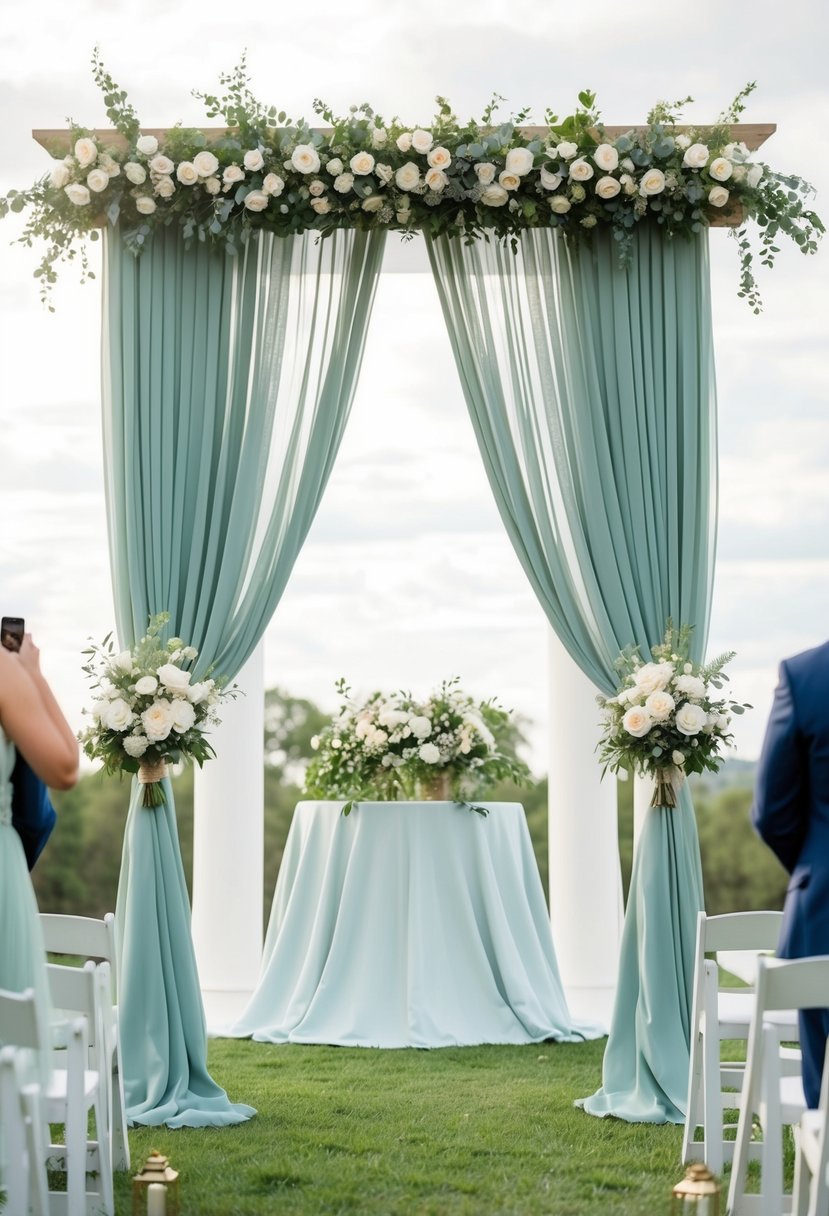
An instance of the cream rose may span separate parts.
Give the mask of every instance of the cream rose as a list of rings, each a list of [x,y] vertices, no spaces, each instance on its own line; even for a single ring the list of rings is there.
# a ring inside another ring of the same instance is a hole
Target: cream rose
[[[79,183],[72,183],[64,187],[64,191],[67,196],[74,205],[81,206],[89,204],[91,196],[89,190],[86,186]]]
[[[329,213],[332,208],[332,204],[328,198],[316,198],[311,200],[311,205],[313,209],[317,214],[322,215]]]
[[[371,139],[372,147],[376,149],[384,148],[387,142],[388,134],[385,128],[381,127],[375,127],[371,133]]]
[[[247,210],[256,213],[264,211],[268,205],[270,197],[268,193],[263,190],[252,190],[245,196],[244,205]]]
[[[657,168],[650,168],[643,176],[640,182],[639,191],[640,195],[644,197],[651,196],[661,193],[665,187],[665,176],[663,172]]]
[[[156,701],[141,714],[141,720],[149,742],[157,742],[167,738],[172,728],[173,714],[173,707],[169,700],[163,698]]]
[[[485,186],[489,185],[494,181],[496,169],[495,164],[484,162],[474,165],[476,175],[480,183]]]
[[[420,129],[415,129],[412,133],[411,140],[413,149],[421,154],[426,154],[431,150],[434,141],[432,135],[427,131]]]
[[[567,213],[571,208],[570,200],[563,195],[554,195],[550,200],[550,209],[556,214],[562,215]]]
[[[157,676],[160,683],[172,691],[186,695],[191,679],[191,674],[182,670],[173,663],[169,663],[158,667]]]
[[[124,165],[124,171],[127,178],[133,185],[142,185],[146,180],[147,176],[147,172],[144,166],[139,163],[131,160]]]
[[[333,183],[334,189],[339,193],[348,193],[352,188],[354,184],[354,175],[350,173],[342,173],[336,177]]]
[[[555,153],[564,160],[572,160],[576,155],[578,151],[578,145],[574,142],[565,140],[560,142],[555,148]]]
[[[708,162],[710,153],[706,145],[699,143],[695,143],[686,148],[683,158],[683,164],[688,167],[694,169],[699,169],[704,167]]]
[[[97,168],[91,170],[87,176],[86,183],[90,190],[96,193],[100,193],[107,188],[110,179],[104,169]]]
[[[519,176],[504,169],[499,175],[498,181],[504,190],[511,191],[515,190],[521,185],[521,180]]]
[[[184,185],[189,186],[196,184],[199,179],[199,175],[197,170],[192,162],[183,161],[178,164],[176,171],[176,176],[179,182]]]
[[[517,147],[509,150],[506,157],[505,164],[506,171],[520,177],[525,175],[531,171],[533,167],[534,157],[527,147]]]
[[[691,703],[687,703],[680,708],[676,715],[675,721],[677,729],[682,733],[688,736],[698,734],[707,723],[707,714],[701,706]]]
[[[171,197],[175,192],[175,186],[171,177],[163,176],[156,181],[155,187],[155,191],[158,196],[166,199]]]
[[[135,201],[136,210],[143,215],[151,215],[156,211],[157,205],[151,197],[144,195],[137,197]]]
[[[390,165],[379,163],[376,166],[375,173],[379,181],[384,184],[387,184],[393,179],[394,172]]]
[[[636,738],[644,737],[652,729],[653,721],[649,712],[643,707],[634,706],[627,710],[622,720],[622,724],[627,733]]]
[[[397,148],[402,152],[406,153],[411,149],[412,143],[412,134],[409,132],[403,132],[397,137],[396,144]]]
[[[158,141],[156,137],[151,135],[141,135],[136,142],[136,150],[141,154],[145,156],[152,156],[158,151]]]
[[[225,168],[222,175],[222,180],[225,185],[231,185],[243,181],[245,176],[244,171],[239,165],[234,163]]]
[[[283,179],[278,174],[270,173],[263,179],[263,189],[272,196],[277,197],[283,192],[285,183]]]
[[[264,165],[264,159],[262,153],[259,149],[253,149],[248,151],[244,154],[243,161],[244,168],[251,172],[256,172],[262,169]]]
[[[674,686],[677,691],[694,700],[700,700],[704,699],[707,693],[707,688],[704,681],[700,678],[691,674],[683,674],[674,679]]]
[[[369,152],[364,150],[357,153],[350,160],[349,165],[353,174],[359,176],[364,176],[369,174],[373,171],[375,164],[375,159]]]
[[[501,206],[508,202],[509,195],[506,189],[498,183],[494,182],[485,187],[481,195],[481,202],[488,206]]]
[[[193,158],[193,164],[199,176],[205,178],[213,176],[217,171],[219,167],[219,162],[217,157],[211,152],[207,150],[202,150]]]
[[[603,199],[611,199],[618,195],[622,189],[621,184],[618,180],[610,176],[602,176],[596,183],[595,189],[597,196]]]
[[[755,189],[759,184],[763,175],[763,167],[759,164],[753,164],[748,168],[746,176],[746,183],[750,188]]]
[[[614,171],[618,167],[619,161],[619,156],[617,150],[612,144],[607,143],[603,143],[598,146],[593,154],[593,159],[598,168],[607,173]]]
[[[53,188],[62,189],[68,182],[70,178],[70,173],[68,168],[63,161],[56,161],[50,175],[50,184]]]
[[[589,180],[594,176],[594,172],[593,168],[585,158],[579,158],[571,162],[569,169],[569,175],[570,179],[580,182]]]
[[[655,663],[651,662],[640,666],[634,673],[634,683],[637,690],[646,696],[655,691],[665,689],[673,676],[673,666],[669,663]]]
[[[708,195],[708,201],[710,205],[718,208],[726,205],[730,198],[730,194],[727,188],[718,184],[712,188]]]
[[[309,144],[304,144],[295,146],[291,156],[291,163],[294,169],[303,174],[314,173],[318,171],[320,167],[320,160],[317,152],[313,145]]]
[[[98,156],[98,150],[94,140],[90,138],[84,137],[79,139],[75,142],[74,149],[74,155],[78,163],[81,168],[86,168],[94,164]]]
[[[221,182],[217,177],[212,176],[204,179],[203,185],[208,194],[215,195],[221,191]]]
[[[119,697],[102,706],[101,721],[106,729],[120,732],[125,730],[135,720],[135,716],[130,706],[124,699]]]
[[[433,168],[444,170],[451,164],[452,157],[448,149],[442,146],[432,148],[427,157],[428,164]]]
[[[441,168],[432,168],[427,171],[424,179],[426,184],[429,189],[435,192],[440,192],[445,188],[448,183],[448,178]]]
[[[110,155],[106,153],[102,153],[98,159],[99,166],[107,173],[108,177],[113,178],[119,176],[121,172],[120,164]]]
[[[149,163],[149,167],[152,173],[164,176],[171,175],[175,167],[174,162],[166,156],[162,155],[156,155]]]
[[[708,170],[711,177],[720,182],[728,180],[732,175],[733,171],[733,167],[730,161],[724,157],[719,157],[711,162]]]
[[[401,190],[408,191],[413,189],[420,184],[421,177],[418,165],[414,162],[409,161],[404,163],[395,173],[395,180],[397,185]]]
[[[658,690],[653,692],[646,698],[644,707],[650,714],[654,721],[660,722],[666,720],[675,708],[675,700],[666,690]]]
[[[192,727],[196,718],[196,712],[192,704],[189,700],[179,700],[173,703],[172,710],[172,728],[178,733],[184,733]]]
[[[135,691],[140,695],[154,695],[158,687],[158,682],[156,678],[148,675],[140,678],[135,685]]]
[[[200,704],[206,700],[212,692],[214,687],[214,681],[208,680],[191,684],[187,690],[187,696],[192,704]]]
[[[550,172],[546,167],[542,166],[539,178],[541,184],[544,189],[551,191],[558,189],[562,181],[562,175]]]

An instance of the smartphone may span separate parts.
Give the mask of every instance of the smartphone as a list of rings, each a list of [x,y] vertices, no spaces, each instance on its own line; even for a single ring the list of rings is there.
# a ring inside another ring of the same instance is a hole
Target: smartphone
[[[24,618],[4,616],[0,625],[0,640],[5,648],[12,651],[19,651],[23,641],[25,625]]]

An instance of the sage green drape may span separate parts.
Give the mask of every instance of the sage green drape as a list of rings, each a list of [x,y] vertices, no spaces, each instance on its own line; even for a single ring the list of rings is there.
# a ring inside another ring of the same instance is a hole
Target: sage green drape
[[[161,229],[136,259],[116,234],[108,234],[105,263],[104,428],[107,506],[118,634],[125,647],[144,631],[151,614],[170,612],[170,631],[199,649],[198,673],[215,664],[216,672],[232,678],[253,651],[271,618],[320,502],[349,414],[383,250],[383,234],[348,231],[319,241],[313,233],[284,239],[262,234],[233,256],[197,243],[187,249],[176,229]],[[250,1117],[252,1108],[232,1105],[207,1074],[205,1025],[190,931],[189,911],[169,782],[166,807],[157,812],[141,807],[134,781],[118,895],[121,1026],[128,1114],[133,1121],[181,1126],[222,1125]]]
[[[498,507],[519,559],[553,628],[577,664],[606,694],[616,690],[615,657],[632,642],[645,653],[663,634],[667,617],[695,625],[695,656],[702,657],[707,636],[713,576],[716,478],[715,405],[707,238],[668,241],[655,226],[642,224],[635,234],[632,267],[620,270],[617,249],[609,233],[595,232],[583,246],[569,246],[553,228],[523,232],[517,253],[498,243],[429,240],[430,260],[475,433]],[[638,846],[624,928],[616,1002],[600,1091],[583,1103],[589,1112],[645,1121],[683,1121],[686,1099],[695,923],[702,901],[701,867],[693,808],[686,788],[676,811],[650,811]]]

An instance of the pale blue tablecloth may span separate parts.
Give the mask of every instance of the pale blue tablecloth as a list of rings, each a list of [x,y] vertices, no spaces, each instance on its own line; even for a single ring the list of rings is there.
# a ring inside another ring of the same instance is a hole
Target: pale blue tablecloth
[[[276,1043],[315,1043],[384,1048],[457,1046],[486,1043],[523,1044],[549,1039],[572,1041],[600,1036],[597,1027],[572,1022],[558,972],[547,909],[522,806],[511,803],[487,803],[487,817],[450,802],[359,803],[347,818],[341,814],[342,802],[300,802],[294,813],[275,892],[258,987],[241,1019],[224,1034]]]

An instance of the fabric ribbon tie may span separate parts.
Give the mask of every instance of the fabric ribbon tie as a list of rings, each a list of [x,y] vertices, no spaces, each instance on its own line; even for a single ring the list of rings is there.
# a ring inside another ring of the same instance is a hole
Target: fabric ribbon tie
[[[677,805],[677,794],[685,779],[684,771],[674,766],[657,769],[654,774],[655,786],[651,807],[664,807],[668,809],[674,809]]]
[[[142,805],[146,807],[157,807],[165,803],[165,796],[161,781],[168,776],[168,768],[167,763],[164,759],[156,761],[141,761],[137,775],[139,783],[143,786]]]

